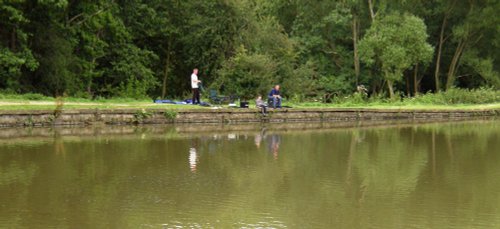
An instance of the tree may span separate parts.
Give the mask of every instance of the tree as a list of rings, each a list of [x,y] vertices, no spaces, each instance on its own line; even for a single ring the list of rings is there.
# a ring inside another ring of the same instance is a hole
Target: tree
[[[264,1],[255,6],[246,1],[241,1],[234,5],[238,14],[242,17],[241,24],[242,28],[239,32],[239,39],[235,41],[238,45],[234,56],[223,62],[222,68],[217,73],[218,77],[214,82],[213,87],[218,88],[223,88],[226,93],[235,94],[247,99],[255,97],[258,94],[265,94],[274,84],[293,85],[303,85],[304,81],[297,80],[298,78],[307,79],[298,74],[294,65],[296,55],[295,45],[293,41],[288,37],[283,28],[275,17],[268,15],[267,9],[268,3]],[[302,94],[305,88],[285,87],[285,94],[289,95],[294,94]]]
[[[218,88],[224,88],[225,93],[238,96],[243,99],[249,99],[259,94],[264,94],[273,83],[273,79],[277,71],[277,66],[273,59],[267,55],[264,54],[250,53],[244,47],[240,47],[237,51],[236,55],[224,64],[220,71],[218,72],[219,76],[213,84],[213,87]]]
[[[439,92],[440,88],[440,69],[442,54],[443,47],[445,42],[449,37],[450,36],[445,36],[445,30],[447,26],[450,15],[452,12],[456,4],[456,1],[441,1],[442,5],[444,5],[444,7],[440,10],[444,12],[443,13],[442,20],[440,28],[439,39],[437,50],[435,67],[434,78],[435,84],[435,88],[436,92]]]
[[[113,6],[113,2],[109,1],[100,1],[96,3],[92,2],[83,1],[81,2],[71,2],[68,6],[68,15],[65,21],[66,26],[70,31],[72,36],[79,41],[75,48],[75,53],[78,57],[76,71],[79,76],[81,83],[81,87],[78,95],[88,97],[92,97],[100,91],[97,81],[103,76],[105,71],[102,67],[102,58],[108,55],[107,49],[109,48],[107,32],[110,25],[107,20],[113,17],[111,10]]]
[[[74,70],[80,77],[76,77],[80,85],[78,93],[85,91],[86,96],[92,96],[96,94],[100,96],[114,96],[136,98],[145,98],[157,85],[157,80],[153,67],[158,58],[156,54],[137,41],[139,33],[144,31],[138,29],[138,25],[131,23],[126,16],[129,14],[136,18],[143,16],[130,13],[130,7],[136,7],[137,12],[144,8],[135,1],[123,7],[120,2],[105,0],[97,3],[91,2],[73,2],[67,9],[69,15],[65,21],[66,29],[71,31],[71,37],[76,40],[73,52],[76,57]]]
[[[22,86],[20,81],[23,71],[33,71],[38,67],[39,63],[34,57],[32,52],[28,46],[28,38],[30,34],[25,29],[26,25],[30,22],[28,18],[26,18],[23,8],[25,4],[25,1],[0,1],[0,89],[5,89],[19,93]]]
[[[392,97],[395,90],[406,88],[409,96],[412,83],[414,92],[452,88],[500,87],[500,57],[497,51],[500,47],[500,33],[497,27],[500,21],[496,14],[500,6],[500,0],[432,0],[341,0],[337,1],[281,0],[216,0],[210,1],[182,0],[110,0],[88,1],[47,0],[39,1],[15,0],[0,0],[0,90],[19,93],[32,92],[50,95],[67,95],[87,98],[120,96],[145,97],[181,97],[189,88],[188,77],[193,68],[198,67],[205,86],[242,87],[246,84],[232,85],[230,74],[239,72],[250,81],[265,84],[283,83],[283,94],[297,98],[323,98],[353,92],[357,84],[370,84],[370,91],[377,94],[387,86]],[[430,61],[432,50],[426,41],[428,33],[431,45],[436,47],[436,56]],[[263,79],[255,73],[267,69],[263,74],[270,78]],[[239,88],[249,92],[254,89]]]
[[[465,63],[469,65],[471,71],[463,75],[472,74],[481,77],[492,85],[497,86],[500,79],[498,79],[498,72],[491,68],[485,70],[486,65],[482,64],[483,67],[477,67],[479,66],[476,62],[486,61],[493,65],[494,60],[498,62],[500,58],[497,51],[492,52],[490,46],[498,47],[498,44],[495,44],[499,36],[498,29],[493,29],[500,23],[500,19],[496,16],[496,12],[500,6],[500,2],[491,0],[478,0],[463,2],[465,11],[461,16],[461,20],[453,27],[452,34],[452,40],[455,47],[453,55],[448,70],[446,81],[446,89],[454,87],[457,79],[457,72],[459,72],[462,56],[467,55],[468,57]]]
[[[431,60],[433,52],[433,48],[426,41],[428,36],[426,32],[426,27],[422,19],[409,14],[392,13],[382,18],[377,18],[359,44],[359,48],[361,60],[368,65],[374,65],[380,67],[388,87],[390,97],[394,99],[394,83],[402,80],[403,72],[419,62],[427,62]]]

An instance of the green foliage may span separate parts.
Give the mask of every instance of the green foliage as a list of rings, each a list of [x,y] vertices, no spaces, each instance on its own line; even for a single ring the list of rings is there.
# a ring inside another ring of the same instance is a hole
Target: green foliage
[[[41,100],[45,100],[49,97],[47,97],[41,94],[35,93],[26,93],[28,94],[23,94],[22,97],[23,98],[27,100],[36,100],[34,101],[39,100],[37,101]]]
[[[26,119],[24,123],[23,122],[23,126],[28,127],[33,127],[34,125],[34,123],[32,115],[30,114]]]
[[[426,41],[428,36],[426,32],[426,26],[422,19],[412,15],[395,13],[386,16],[381,19],[374,22],[363,39],[360,42],[359,47],[361,59],[368,65],[379,65],[389,88],[390,94],[392,99],[394,93],[392,87],[394,82],[402,80],[403,72],[412,66],[421,62],[425,63],[431,60],[433,52],[433,48]]]
[[[312,63],[308,62],[309,63],[302,64],[296,68],[292,70],[292,72],[286,75],[282,81],[282,87],[284,91],[284,94],[299,101],[301,101],[306,98],[316,95],[318,86],[322,82],[316,82],[315,78],[318,78],[318,73],[316,72]]]
[[[37,36],[34,41],[38,54],[44,57],[39,59],[40,65],[33,74],[38,76],[40,80],[37,86],[37,92],[55,96],[59,96],[65,93],[73,94],[75,91],[79,90],[79,79],[74,71],[75,63],[77,59],[72,53],[75,40],[64,38],[67,36],[66,31],[59,28],[47,28],[42,30],[37,31]]]
[[[167,109],[168,110],[165,110],[163,114],[164,114],[164,116],[167,120],[171,122],[175,121],[176,117],[177,117],[177,113],[176,111]]]
[[[350,48],[352,41],[350,27],[352,17],[349,6],[345,2],[325,1],[311,4],[307,1],[297,1],[294,3],[286,1],[276,3],[280,13],[287,14],[296,15],[295,18],[282,18],[283,15],[276,15],[280,18],[280,22],[286,25],[292,21],[293,23],[290,28],[291,39],[296,43],[298,67],[296,72],[303,73],[303,68],[307,73],[307,75],[299,78],[294,82],[300,82],[306,84],[300,86],[303,90],[294,90],[294,93],[301,93],[302,95],[313,96],[325,94],[350,92],[354,86],[353,56]]]
[[[21,100],[40,101],[42,100],[47,101],[52,101],[55,99],[52,97],[48,97],[42,94],[36,93],[17,94],[11,93],[0,92],[0,99],[15,100]]]
[[[89,1],[46,0],[41,1],[5,0],[0,2],[0,90],[11,93],[38,93],[51,96],[66,95],[85,98],[106,98],[125,97],[139,99],[162,97],[186,97],[189,93],[189,74],[194,67],[200,68],[199,76],[205,85],[220,89],[225,94],[235,94],[247,99],[268,92],[273,84],[282,84],[283,95],[297,101],[351,94],[359,83],[367,85],[374,94],[385,94],[384,87],[389,89],[389,95],[395,98],[398,91],[407,96],[419,91],[437,90],[436,85],[445,81],[447,88],[452,86],[460,88],[500,87],[499,29],[500,17],[496,16],[500,2],[491,0],[481,1],[463,1],[441,0],[435,2],[416,0],[394,1],[363,1],[359,0],[333,1],[280,0],[272,1],[225,0],[202,1],[146,0],[116,1],[111,0]]]
[[[137,124],[143,123],[145,119],[150,118],[153,114],[150,112],[144,109],[143,109],[136,111],[134,114],[134,118],[133,122]]]
[[[462,58],[465,66],[469,67],[480,76],[476,78],[472,78],[470,74],[465,75],[460,77],[468,77],[471,82],[467,83],[472,86],[481,86],[490,85],[496,89],[500,89],[500,73],[494,70],[494,59],[490,57],[486,58],[481,58],[480,54],[475,50],[470,50],[464,54]]]
[[[404,103],[413,104],[435,104],[442,105],[465,104],[481,104],[496,103],[500,102],[500,91],[492,88],[467,89],[452,88],[444,92],[434,93],[436,94],[430,93],[416,96],[412,98],[408,98],[404,99]]]
[[[143,51],[135,47],[124,47],[120,49],[118,56],[122,56],[117,61],[112,63],[113,67],[110,74],[114,76],[115,82],[119,82],[117,90],[111,90],[112,94],[124,97],[139,99],[147,97],[147,92],[155,86],[157,86],[157,82],[152,71],[148,66],[149,60],[153,59],[157,56],[150,52]]]
[[[277,72],[277,67],[272,58],[266,55],[258,54],[249,54],[247,50],[241,47],[237,50],[237,53],[234,58],[230,59],[222,68],[219,73],[220,77],[213,83],[216,88],[224,88],[225,93],[238,96],[243,99],[248,99],[256,97],[257,93],[263,95],[272,87],[273,81]]]
[[[24,27],[30,22],[25,16],[25,12],[23,12],[22,1],[0,1],[0,88],[6,88],[19,93],[22,86],[20,80],[23,71],[34,71],[38,66],[38,61],[33,57],[33,53],[28,46],[28,33],[24,32]]]
[[[314,107],[328,107],[335,106],[350,107],[383,106],[400,106],[423,105],[464,105],[487,104],[494,104],[500,102],[500,91],[492,88],[466,89],[453,88],[449,90],[437,93],[430,93],[422,94],[412,97],[400,97],[397,99],[391,99],[387,98],[382,95],[372,96],[368,97],[366,94],[360,93],[356,93],[344,95],[337,95],[332,98],[332,103],[324,104],[319,104],[319,100],[307,102],[290,101],[297,106]]]

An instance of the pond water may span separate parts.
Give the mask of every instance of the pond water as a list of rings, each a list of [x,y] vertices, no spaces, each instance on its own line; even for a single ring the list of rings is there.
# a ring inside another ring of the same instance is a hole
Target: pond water
[[[495,120],[426,124],[350,125],[339,127],[317,124],[310,126],[285,125],[183,126],[122,127],[86,129],[1,129],[0,144],[0,228],[500,228],[500,121]]]

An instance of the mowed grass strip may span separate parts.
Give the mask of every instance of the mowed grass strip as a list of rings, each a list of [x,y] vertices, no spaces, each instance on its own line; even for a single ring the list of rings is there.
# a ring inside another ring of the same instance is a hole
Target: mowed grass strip
[[[58,102],[54,100],[40,101],[18,100],[0,100],[0,110],[48,110],[61,109],[65,110],[80,109],[164,109],[204,109],[225,108],[229,105],[218,105],[210,107],[206,107],[195,105],[161,104],[154,103],[151,101],[121,101],[117,100],[101,101],[62,101]],[[378,103],[351,104],[353,103],[343,104],[314,102],[304,103],[298,103],[286,102],[282,105],[302,109],[314,109],[337,108],[362,109],[392,109],[427,110],[495,110],[500,109],[500,103],[482,104],[460,104],[446,105],[418,104],[406,104],[399,102],[393,104],[389,103],[382,104]],[[250,107],[255,107],[252,100]]]

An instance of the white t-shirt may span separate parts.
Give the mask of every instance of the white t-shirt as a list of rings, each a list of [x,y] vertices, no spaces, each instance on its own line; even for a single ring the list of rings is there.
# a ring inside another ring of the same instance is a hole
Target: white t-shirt
[[[192,74],[191,77],[191,87],[194,88],[198,88],[198,78],[196,74]]]

